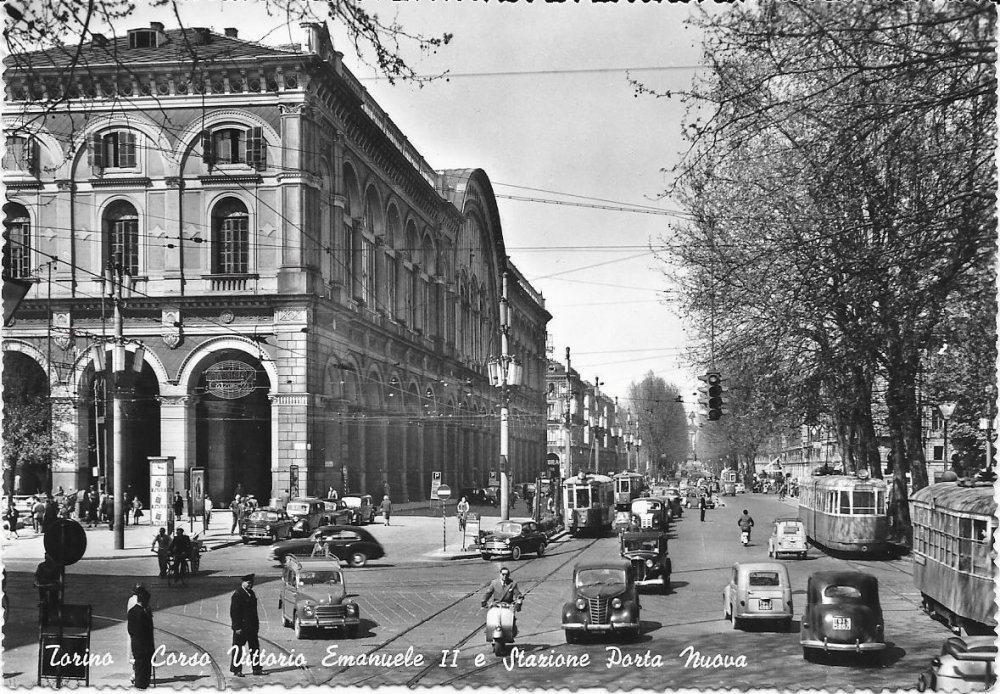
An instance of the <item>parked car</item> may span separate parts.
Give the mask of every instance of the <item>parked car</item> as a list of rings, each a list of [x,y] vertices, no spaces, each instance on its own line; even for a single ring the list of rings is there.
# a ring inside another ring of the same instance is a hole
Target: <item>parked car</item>
[[[345,635],[352,638],[357,635],[360,623],[360,612],[357,604],[347,599],[346,581],[338,560],[324,557],[303,557],[290,555],[285,563],[282,575],[282,583],[278,601],[283,626],[294,628],[296,638],[303,639],[309,629],[342,629]]]
[[[275,508],[266,508],[253,511],[240,522],[240,535],[243,543],[266,541],[274,542],[291,537],[291,533],[294,520],[290,518],[284,510]]]
[[[735,563],[731,569],[729,583],[723,588],[723,619],[731,619],[733,630],[745,622],[754,621],[768,621],[780,624],[784,631],[790,631],[794,612],[790,581],[786,566],[780,563],[770,562]]]
[[[667,502],[663,499],[650,497],[636,499],[631,502],[631,514],[637,517],[642,530],[667,530],[672,513]]]
[[[672,566],[667,549],[668,540],[666,534],[656,531],[641,531],[637,532],[625,532],[620,535],[620,555],[631,563],[636,585],[657,585],[665,592],[669,589]]]
[[[998,652],[996,638],[992,635],[980,635],[982,636],[950,637],[944,640],[940,656],[934,658],[928,668],[919,675],[916,687],[917,691],[933,690],[955,692],[967,692],[986,691],[992,689],[997,681],[996,667]]]
[[[699,508],[700,498],[705,497],[706,508],[715,509],[714,497],[703,488],[689,488],[687,490],[684,504],[686,508]]]
[[[354,514],[352,510],[348,508],[343,500],[327,499],[323,499],[324,511],[320,523],[322,525],[346,525],[353,524],[353,518]]]
[[[327,512],[327,508],[324,500],[317,498],[297,498],[288,502],[285,509],[286,513],[294,520],[292,531],[293,537],[304,537],[318,527],[324,524],[323,520]]]
[[[593,633],[619,635],[629,638],[637,638],[640,632],[640,602],[632,566],[629,562],[613,561],[578,564],[574,567],[571,600],[563,605],[562,616],[562,625],[567,643],[577,643],[584,634]]]
[[[683,510],[683,498],[679,488],[675,487],[668,487],[663,494],[659,494],[660,497],[666,499],[672,510],[674,519],[682,516]]]
[[[380,559],[386,555],[382,546],[367,530],[352,526],[338,526],[322,526],[305,538],[297,538],[275,543],[270,551],[270,558],[279,564],[283,564],[287,556],[294,554],[299,555],[311,555],[318,544],[323,551],[355,567],[362,567],[370,560]]]
[[[342,501],[345,507],[351,511],[349,523],[355,525],[362,525],[366,523],[370,524],[374,522],[376,514],[375,504],[371,495],[349,495],[342,497]]]
[[[543,556],[549,539],[539,528],[537,523],[531,519],[524,521],[502,521],[497,524],[492,531],[484,536],[481,545],[481,555],[484,560],[491,560],[494,556],[501,557],[509,557],[515,561],[519,560],[524,553],[534,553],[539,557]]]
[[[736,494],[745,494],[746,492],[746,486],[742,483],[736,483],[735,486],[735,490]]]
[[[818,653],[835,651],[877,655],[886,648],[883,617],[879,597],[877,578],[867,573],[854,571],[825,571],[813,573],[809,578],[806,593],[806,604],[801,625],[800,642],[805,660],[812,660]]]
[[[802,558],[806,558],[808,550],[804,522],[799,517],[779,517],[774,520],[772,532],[768,542],[768,556],[772,558],[778,558],[779,554],[794,554]]]

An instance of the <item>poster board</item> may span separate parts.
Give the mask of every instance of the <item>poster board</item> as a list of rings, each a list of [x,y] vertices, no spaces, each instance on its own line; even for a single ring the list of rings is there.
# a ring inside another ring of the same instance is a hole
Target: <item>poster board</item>
[[[173,515],[172,502],[174,491],[174,456],[164,457],[152,456],[149,458],[150,464],[150,506],[151,522],[154,527],[165,527],[169,526],[172,532]]]

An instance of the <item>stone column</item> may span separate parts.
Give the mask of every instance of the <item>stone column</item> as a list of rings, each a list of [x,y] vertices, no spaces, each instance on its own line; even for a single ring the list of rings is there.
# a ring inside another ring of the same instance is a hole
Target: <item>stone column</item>
[[[86,488],[89,480],[87,445],[60,445],[61,441],[78,442],[78,410],[73,399],[69,397],[64,387],[53,387],[50,399],[51,424],[54,447],[52,454],[52,490],[61,486],[66,490]]]
[[[309,424],[310,396],[304,393],[281,393],[268,396],[271,402],[272,441],[277,440],[277,445],[272,447],[275,452],[271,459],[271,496],[276,497],[289,488],[290,478],[290,465],[297,465],[299,470],[300,492],[310,496],[315,490],[315,473],[310,468]]]
[[[196,397],[180,392],[177,387],[166,386],[159,397],[160,411],[161,455],[174,457],[174,489],[181,492],[182,497],[186,498],[186,488],[187,472],[189,468],[199,466],[196,460],[194,406],[197,401]],[[213,481],[209,476],[207,480],[211,490]],[[217,497],[214,502],[219,505],[223,499]],[[214,494],[218,497],[218,486]]]

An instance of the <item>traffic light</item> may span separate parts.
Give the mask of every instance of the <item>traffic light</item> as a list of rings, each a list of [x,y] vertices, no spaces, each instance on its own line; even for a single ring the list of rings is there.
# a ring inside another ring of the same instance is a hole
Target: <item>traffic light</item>
[[[708,413],[708,419],[711,421],[716,421],[722,417],[724,404],[723,395],[723,388],[721,375],[717,372],[709,372],[706,376],[708,401],[707,399]]]

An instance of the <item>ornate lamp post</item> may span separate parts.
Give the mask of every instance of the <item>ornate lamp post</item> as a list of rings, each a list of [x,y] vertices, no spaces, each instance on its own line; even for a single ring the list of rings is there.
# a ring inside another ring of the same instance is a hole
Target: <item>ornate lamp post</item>
[[[948,452],[948,423],[958,403],[948,401],[939,403],[938,407],[944,421],[944,471],[948,470],[949,459]]]
[[[113,456],[112,460],[113,478],[114,548],[118,550],[124,549],[124,531],[127,520],[127,510],[125,506],[125,494],[123,450],[124,444],[123,419],[123,397],[133,375],[141,372],[143,365],[144,347],[138,343],[134,351],[131,369],[126,369],[126,341],[123,335],[123,318],[121,310],[131,296],[134,280],[130,273],[118,262],[109,261],[101,281],[106,296],[112,300],[114,308],[113,319],[114,336],[112,340],[112,362],[106,374],[106,381],[112,388]],[[105,345],[101,343],[90,346],[96,373],[105,370]]]
[[[509,512],[510,474],[508,457],[509,453],[509,407],[511,395],[511,388],[521,385],[522,369],[520,362],[508,354],[510,329],[508,291],[508,275],[505,271],[502,276],[502,294],[500,304],[501,356],[491,357],[487,363],[490,385],[500,388],[501,404],[500,421],[500,520],[509,520]]]

